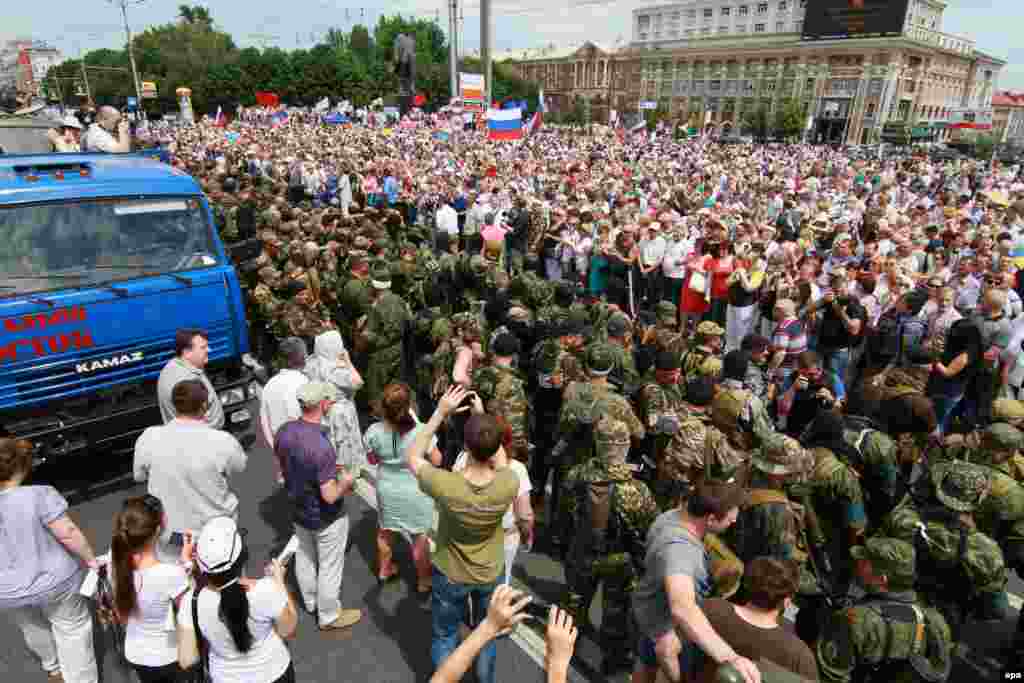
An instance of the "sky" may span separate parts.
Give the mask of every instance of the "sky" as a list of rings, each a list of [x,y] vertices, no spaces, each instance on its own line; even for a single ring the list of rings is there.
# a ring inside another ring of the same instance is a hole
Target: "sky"
[[[449,0],[348,0],[207,0],[201,3],[209,9],[218,27],[230,33],[240,46],[309,47],[332,26],[347,29],[356,23],[374,24],[379,16],[399,13],[437,20],[447,32]],[[631,10],[640,7],[672,3],[628,0],[492,0],[495,50],[530,48],[548,45],[567,46],[589,40],[601,44],[629,43]],[[71,58],[81,50],[123,46],[124,36],[119,8],[108,0],[36,0],[5,7],[0,40],[29,36],[55,44]],[[1019,0],[948,0],[942,27],[945,32],[973,37],[979,50],[1009,62],[1000,75],[999,89],[1024,90],[1024,41],[1014,41],[1014,31],[1024,23],[1024,3]],[[129,23],[133,31],[175,20],[179,0],[138,0],[127,7]],[[458,0],[461,14],[461,45],[465,51],[479,48],[479,0]]]

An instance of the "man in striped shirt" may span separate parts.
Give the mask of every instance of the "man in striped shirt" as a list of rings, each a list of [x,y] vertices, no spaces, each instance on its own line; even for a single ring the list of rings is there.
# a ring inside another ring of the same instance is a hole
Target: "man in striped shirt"
[[[776,302],[774,310],[774,316],[777,324],[772,336],[772,359],[769,365],[780,394],[788,388],[789,379],[796,365],[798,355],[807,349],[807,339],[804,324],[796,315],[796,303],[790,299],[781,299]]]

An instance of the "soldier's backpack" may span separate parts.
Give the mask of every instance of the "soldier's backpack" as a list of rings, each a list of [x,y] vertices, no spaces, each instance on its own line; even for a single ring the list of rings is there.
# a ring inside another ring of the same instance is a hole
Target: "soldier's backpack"
[[[700,369],[711,355],[709,352],[699,348],[692,348],[683,354],[680,365],[683,382],[686,388],[686,396],[690,394],[690,385],[700,382],[701,378]]]
[[[603,556],[615,551],[621,525],[614,508],[617,481],[587,482],[583,481],[578,483],[574,492],[577,499],[576,516],[574,527],[576,542],[572,544],[578,560],[583,561],[598,556]]]
[[[532,364],[537,374],[539,388],[552,388],[552,376],[557,372],[557,364],[561,349],[560,340],[554,336],[541,342],[534,353]]]
[[[883,658],[873,665],[865,664],[855,670],[852,679],[866,683],[878,683],[897,680],[918,683],[944,683],[950,676],[952,665],[952,652],[949,643],[944,643],[938,625],[939,616],[932,610],[910,603],[882,600],[870,600],[862,604],[880,616],[886,625],[886,632]],[[913,626],[915,637],[910,654],[906,657],[892,657],[892,650],[896,623]]]

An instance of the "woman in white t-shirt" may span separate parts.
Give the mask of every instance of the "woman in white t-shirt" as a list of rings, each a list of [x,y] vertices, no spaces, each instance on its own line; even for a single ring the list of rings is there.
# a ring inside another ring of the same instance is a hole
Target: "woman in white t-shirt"
[[[257,581],[244,577],[244,569],[248,555],[234,520],[228,517],[217,517],[206,523],[196,543],[195,560],[205,579],[195,601],[200,635],[208,643],[210,680],[214,683],[294,683],[295,675],[289,652],[283,641],[294,636],[297,624],[297,612],[285,584],[285,566],[274,559],[268,568],[268,576]],[[178,658],[182,668],[190,668],[199,658],[199,649],[193,623],[193,590],[183,597],[178,623]]]
[[[163,526],[165,517],[160,499],[148,494],[126,500],[115,520],[111,549],[113,565],[112,576],[114,580],[114,605],[119,621],[125,625],[125,657],[135,670],[141,683],[173,683],[178,680],[177,645],[173,615],[189,585],[185,568],[179,564],[161,562],[156,558],[155,547]]]

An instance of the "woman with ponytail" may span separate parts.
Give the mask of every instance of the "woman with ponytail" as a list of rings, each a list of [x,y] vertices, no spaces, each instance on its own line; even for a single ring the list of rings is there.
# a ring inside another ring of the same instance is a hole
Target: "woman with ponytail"
[[[118,620],[125,625],[125,657],[135,670],[141,683],[173,683],[178,680],[180,672],[177,661],[177,648],[173,616],[189,586],[187,573],[182,564],[161,562],[157,559],[155,547],[164,524],[163,506],[158,498],[148,494],[126,500],[115,518],[111,552],[113,566],[111,574],[114,585],[114,607]],[[182,552],[183,559],[192,556],[191,537],[187,536]]]
[[[209,675],[212,683],[294,683],[295,677],[289,651],[282,640],[293,637],[297,624],[297,612],[285,584],[285,565],[275,560],[271,562],[265,578],[257,580],[248,579],[244,573],[248,554],[234,519],[217,516],[203,527],[196,544],[194,558],[200,572],[199,587],[184,597],[178,623],[178,661],[183,668],[191,668],[199,659],[198,637],[207,642]]]

